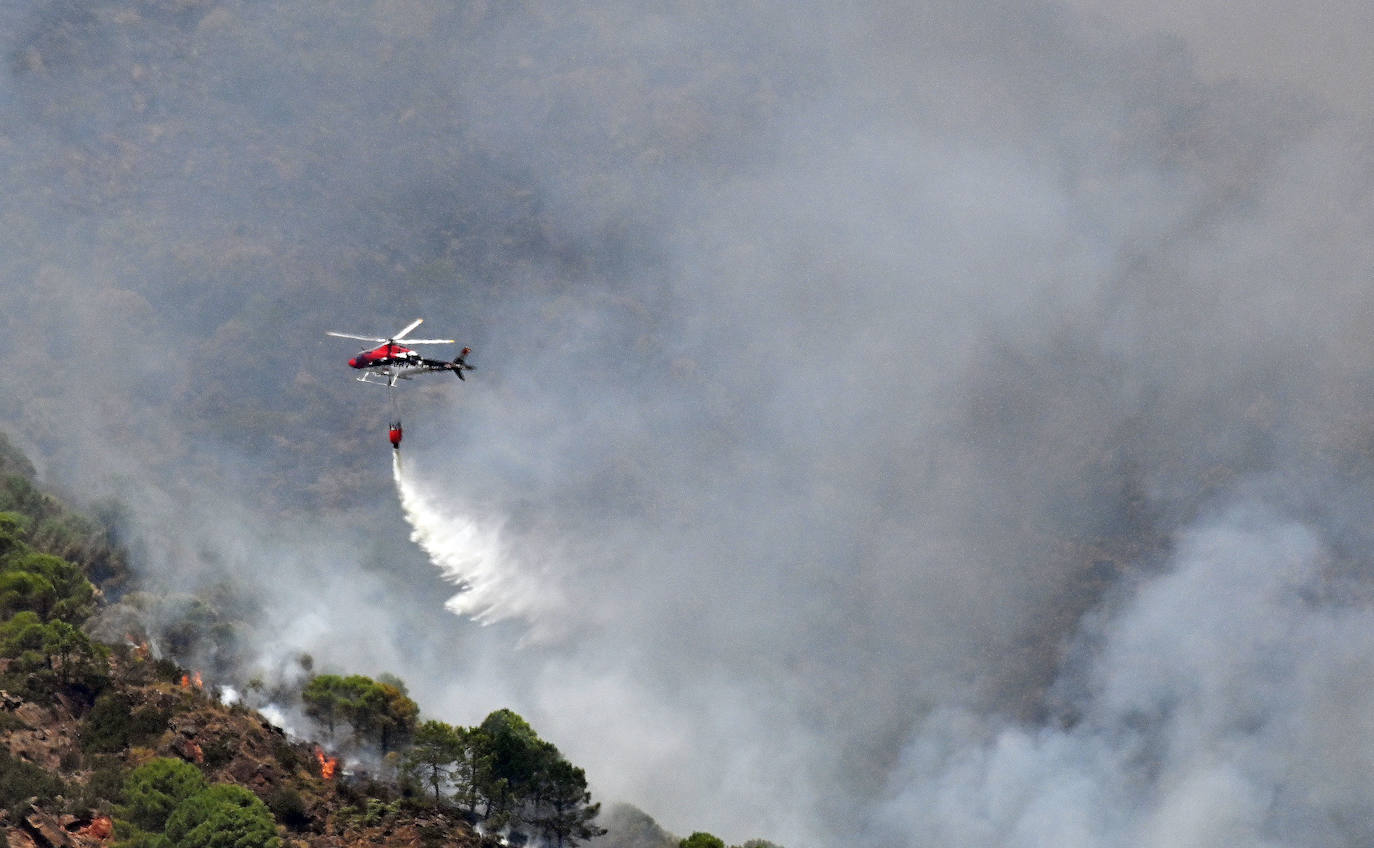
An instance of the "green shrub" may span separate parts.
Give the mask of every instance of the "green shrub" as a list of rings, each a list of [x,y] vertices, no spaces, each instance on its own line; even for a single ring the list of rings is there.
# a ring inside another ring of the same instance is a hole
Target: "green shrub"
[[[276,833],[275,823],[268,808],[248,790],[233,784],[217,784],[190,797],[181,803],[167,820],[164,837],[169,848],[280,848],[280,840]]]
[[[276,820],[285,826],[294,830],[300,830],[308,824],[310,819],[301,795],[294,788],[282,786],[278,788],[268,797],[266,804]]]
[[[208,782],[196,767],[184,761],[170,758],[158,758],[133,770],[123,782],[124,803],[117,808],[118,826],[131,825],[135,832],[157,833],[162,831],[169,818],[186,799],[208,788]]]
[[[0,748],[0,805],[8,807],[22,803],[32,797],[37,797],[40,802],[51,801],[66,792],[65,784],[59,777],[46,771],[38,766],[12,757],[7,750]]]
[[[90,758],[91,771],[85,783],[79,790],[74,800],[75,808],[108,813],[107,804],[119,804],[124,800],[123,786],[126,775],[126,770],[117,756],[109,755],[100,755]]]
[[[170,713],[151,704],[138,706],[129,695],[121,693],[107,693],[98,697],[82,725],[81,734],[81,748],[88,753],[117,753],[129,747],[149,742],[165,730]]]

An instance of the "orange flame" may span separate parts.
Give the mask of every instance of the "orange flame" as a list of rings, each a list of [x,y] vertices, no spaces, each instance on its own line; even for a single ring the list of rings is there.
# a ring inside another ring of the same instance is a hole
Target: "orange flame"
[[[113,834],[113,827],[112,818],[105,816],[101,816],[96,818],[88,825],[80,829],[78,832],[84,835],[100,840],[108,839]]]
[[[335,773],[338,763],[337,759],[333,757],[327,757],[322,749],[317,746],[315,750],[315,754],[320,766],[322,778],[326,780],[331,780]]]
[[[183,674],[181,678],[181,688],[187,688],[193,686],[198,689],[203,688],[203,680],[199,671],[195,671],[193,675]]]

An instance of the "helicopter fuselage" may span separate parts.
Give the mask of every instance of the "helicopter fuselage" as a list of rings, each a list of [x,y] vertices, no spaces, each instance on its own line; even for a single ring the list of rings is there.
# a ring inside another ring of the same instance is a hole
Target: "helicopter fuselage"
[[[394,343],[382,345],[373,349],[362,351],[348,361],[348,365],[356,369],[361,369],[381,367],[393,365],[413,365],[421,363],[421,356],[417,351]]]

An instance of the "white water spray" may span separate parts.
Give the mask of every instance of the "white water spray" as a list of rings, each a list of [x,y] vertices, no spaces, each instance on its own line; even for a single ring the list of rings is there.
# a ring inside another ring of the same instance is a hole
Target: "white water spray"
[[[458,509],[447,509],[439,504],[433,494],[405,477],[400,451],[393,451],[393,475],[403,512],[412,529],[411,538],[425,553],[446,579],[459,587],[460,591],[446,602],[447,609],[485,624],[509,618],[521,618],[534,626],[548,613],[563,606],[561,594],[507,549],[501,540],[499,522],[482,522]]]

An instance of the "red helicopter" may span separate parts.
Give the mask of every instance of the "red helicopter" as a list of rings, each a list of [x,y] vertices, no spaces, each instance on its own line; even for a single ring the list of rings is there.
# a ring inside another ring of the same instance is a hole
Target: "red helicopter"
[[[465,361],[471,349],[465,346],[452,361],[425,357],[406,345],[443,344],[455,344],[453,339],[411,339],[405,337],[422,323],[423,319],[418,319],[388,339],[327,331],[329,336],[380,343],[378,347],[363,350],[348,361],[348,365],[363,372],[356,380],[360,382],[383,384],[394,390],[399,379],[409,379],[420,374],[448,371],[464,381],[463,372],[475,369]],[[392,422],[389,427],[389,439],[394,449],[399,450],[403,432],[393,392],[391,400],[393,409]]]
[[[361,382],[379,383],[394,387],[399,379],[409,379],[419,374],[445,371],[452,372],[462,381],[464,371],[476,370],[465,359],[472,349],[466,347],[451,361],[423,357],[407,345],[456,344],[454,339],[411,339],[405,337],[424,320],[417,319],[402,330],[389,338],[382,338],[327,331],[329,336],[380,343],[378,347],[363,350],[348,361],[348,366],[364,371],[357,379]]]

